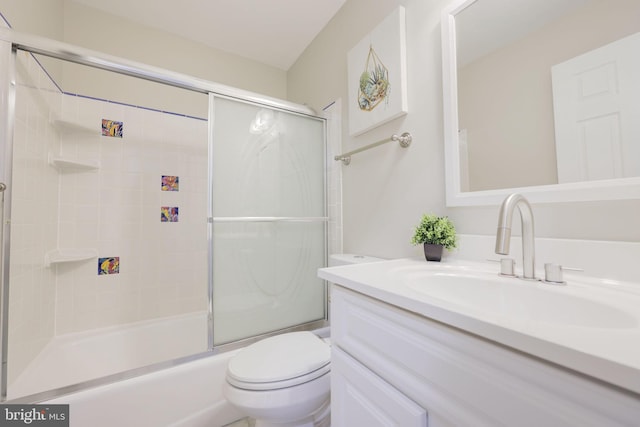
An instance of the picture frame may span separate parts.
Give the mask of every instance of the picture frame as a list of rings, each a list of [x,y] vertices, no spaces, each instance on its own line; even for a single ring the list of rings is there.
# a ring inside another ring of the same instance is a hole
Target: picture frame
[[[347,59],[348,72],[349,134],[355,136],[362,134],[382,124],[406,114],[408,110],[407,93],[406,40],[405,11],[404,7],[399,6],[348,52]]]

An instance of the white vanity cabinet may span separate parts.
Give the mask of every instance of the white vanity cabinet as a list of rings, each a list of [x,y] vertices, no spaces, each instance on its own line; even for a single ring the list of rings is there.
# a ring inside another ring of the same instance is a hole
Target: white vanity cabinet
[[[391,426],[414,427],[427,427],[427,411],[340,349],[332,348],[332,426],[356,426],[379,427]]]
[[[340,286],[332,285],[332,427],[387,426],[409,427],[417,426],[442,427],[446,426],[477,427],[515,426],[592,427],[637,426],[640,422],[640,401],[637,395],[479,337]]]

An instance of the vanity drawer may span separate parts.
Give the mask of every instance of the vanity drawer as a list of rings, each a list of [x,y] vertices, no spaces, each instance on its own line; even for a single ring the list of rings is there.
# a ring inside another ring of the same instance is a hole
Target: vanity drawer
[[[338,348],[333,347],[332,352],[332,365],[331,380],[332,384],[331,407],[332,424],[338,426],[363,426],[372,427],[394,425],[405,427],[427,427],[427,411],[421,407]]]
[[[458,425],[489,426],[537,426],[544,425],[563,426],[634,426],[640,418],[640,401],[637,395],[625,393],[553,365],[493,343],[489,341],[341,287],[334,284],[332,295],[332,343],[429,411],[430,425],[433,418],[441,418]]]

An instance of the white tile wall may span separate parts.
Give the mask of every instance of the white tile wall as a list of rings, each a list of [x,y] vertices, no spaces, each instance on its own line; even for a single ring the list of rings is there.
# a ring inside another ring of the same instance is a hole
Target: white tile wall
[[[207,184],[207,121],[80,97],[64,95],[62,115],[64,120],[93,130],[74,134],[64,133],[59,154],[79,160],[99,162],[99,170],[86,172],[62,172],[60,180],[60,223],[59,248],[96,248],[99,257],[120,256],[120,274],[98,276],[97,260],[57,265],[58,286],[56,320],[56,333],[60,334],[207,309],[207,224],[206,220]],[[101,137],[100,128],[102,118],[123,121],[123,138]],[[160,206],[179,206],[179,223],[160,223]],[[162,175],[179,175],[180,187],[178,192],[160,191]]]
[[[19,52],[13,175],[11,186],[12,207],[9,342],[9,382],[15,379],[53,336],[170,315],[207,310],[207,121],[72,95],[63,95],[30,54]],[[45,255],[53,249],[93,249],[97,257],[75,262],[45,265]],[[49,156],[100,164],[97,170],[73,171],[56,168],[49,163]],[[98,257],[99,257],[120,256],[120,274],[98,276]],[[101,137],[102,118],[124,122],[124,138]],[[180,218],[178,223],[160,223],[160,206],[179,206]],[[161,192],[161,175],[177,175],[180,179],[180,192]]]
[[[55,314],[55,273],[44,266],[45,252],[56,245],[58,214],[57,204],[58,196],[58,173],[48,165],[47,152],[58,150],[59,144],[58,138],[50,123],[50,110],[60,105],[61,95],[32,57],[21,51],[17,59],[16,114],[14,133],[13,174],[11,185],[11,240],[9,318],[9,362],[8,381],[12,381],[39,352],[54,334]]]

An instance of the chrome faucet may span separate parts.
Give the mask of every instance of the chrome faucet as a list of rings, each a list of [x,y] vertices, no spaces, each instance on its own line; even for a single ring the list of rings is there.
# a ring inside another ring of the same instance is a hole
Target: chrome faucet
[[[523,279],[537,280],[535,276],[535,257],[534,224],[533,213],[529,202],[521,194],[515,193],[507,197],[503,202],[499,214],[495,250],[496,254],[508,255],[509,253],[513,212],[517,206],[520,213],[522,224],[523,266]]]

